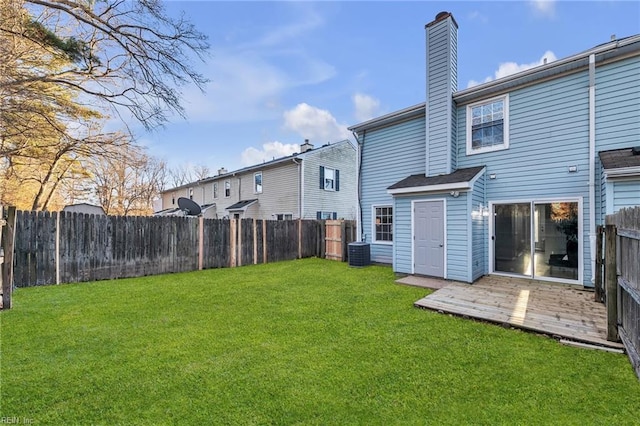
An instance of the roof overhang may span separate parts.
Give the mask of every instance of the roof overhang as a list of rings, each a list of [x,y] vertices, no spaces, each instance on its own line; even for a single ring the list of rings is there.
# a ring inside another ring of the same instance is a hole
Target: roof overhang
[[[258,202],[257,198],[252,200],[244,200],[234,204],[225,209],[231,212],[236,212],[240,211],[244,212],[248,209],[247,208]]]
[[[356,133],[374,128],[380,127],[419,116],[425,114],[425,103],[421,103],[416,105],[381,116],[355,125],[347,128],[349,130]]]
[[[473,189],[474,184],[484,172],[486,168],[482,166],[468,169],[473,173],[470,178],[459,181],[452,182],[428,184],[406,187],[394,188],[390,187],[387,191],[387,193],[393,196],[421,193],[438,193],[452,191],[465,192]],[[439,176],[430,178],[425,177],[425,181],[429,183],[429,180],[441,179],[443,177]],[[453,173],[446,176],[454,176],[455,172]],[[463,169],[458,170],[462,171]]]
[[[517,87],[523,86],[574,71],[587,68],[589,63],[589,56],[595,55],[596,63],[604,62],[629,55],[637,55],[640,50],[640,34],[605,43],[580,53],[542,65],[505,77],[455,92],[452,97],[458,105],[469,103],[475,100],[488,97],[500,93],[510,91]]]
[[[614,179],[626,178],[633,177],[640,177],[640,166],[633,167],[627,167],[612,169],[605,169],[604,172],[605,179],[609,180]]]
[[[434,185],[430,185],[415,187],[406,188],[390,189],[386,192],[391,195],[398,195],[418,193],[434,192],[459,191],[467,191],[473,188],[473,184],[470,182],[461,182],[457,183]]]

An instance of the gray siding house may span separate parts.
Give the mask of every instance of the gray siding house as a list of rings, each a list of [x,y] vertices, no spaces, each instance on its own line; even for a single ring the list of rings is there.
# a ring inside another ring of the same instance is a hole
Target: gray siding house
[[[613,40],[581,53],[464,90],[457,90],[457,24],[451,13],[443,12],[426,26],[427,84],[426,102],[350,127],[357,136],[360,162],[360,228],[362,240],[371,243],[372,261],[392,264],[395,272],[441,277],[470,283],[487,274],[525,277],[591,286],[595,262],[594,245],[596,226],[603,223],[605,215],[629,206],[640,205],[640,35]]]
[[[156,213],[160,215],[179,214],[178,201],[180,197],[190,198],[201,206],[203,216],[209,218],[252,218],[269,220],[308,219],[344,219],[355,220],[357,213],[357,162],[356,149],[351,142],[346,140],[316,148],[306,140],[300,147],[300,153],[230,172],[221,168],[217,175],[161,192],[162,210]]]

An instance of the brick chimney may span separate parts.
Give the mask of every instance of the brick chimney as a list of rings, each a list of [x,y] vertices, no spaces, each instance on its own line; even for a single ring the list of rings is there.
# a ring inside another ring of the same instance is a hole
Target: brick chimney
[[[457,34],[458,26],[452,14],[448,12],[439,12],[432,23],[426,24],[426,52],[427,60],[426,85],[427,89],[426,100],[426,165],[425,176],[433,176],[450,173],[456,169],[456,112],[453,104],[452,95],[457,89]]]
[[[303,153],[313,149],[315,147],[309,141],[309,139],[305,139],[303,144],[300,145],[300,152]]]
[[[219,169],[218,170],[218,176],[222,175],[227,173],[227,169],[223,167]]]

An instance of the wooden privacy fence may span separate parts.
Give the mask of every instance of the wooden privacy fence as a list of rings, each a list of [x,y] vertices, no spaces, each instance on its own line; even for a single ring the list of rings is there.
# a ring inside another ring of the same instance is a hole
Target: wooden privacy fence
[[[607,306],[608,324],[607,339],[612,340],[622,340],[637,376],[640,378],[640,207],[621,209],[614,215],[606,216],[606,222],[604,243],[604,279],[605,301]]]
[[[357,227],[355,221],[333,220],[326,220],[326,259],[344,261],[348,260],[348,244],[356,240],[357,236]]]
[[[249,219],[231,220],[178,217],[137,217],[103,216],[64,212],[38,212],[18,211],[16,217],[13,267],[13,285],[21,287],[132,277],[211,268],[231,267],[307,257],[325,257],[325,240],[324,221],[312,220],[269,221]]]

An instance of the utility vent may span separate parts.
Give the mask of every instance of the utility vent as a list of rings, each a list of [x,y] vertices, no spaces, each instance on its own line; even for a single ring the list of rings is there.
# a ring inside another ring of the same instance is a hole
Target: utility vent
[[[370,265],[370,247],[369,243],[363,242],[354,242],[348,244],[348,252],[349,266],[358,267],[362,267]]]

